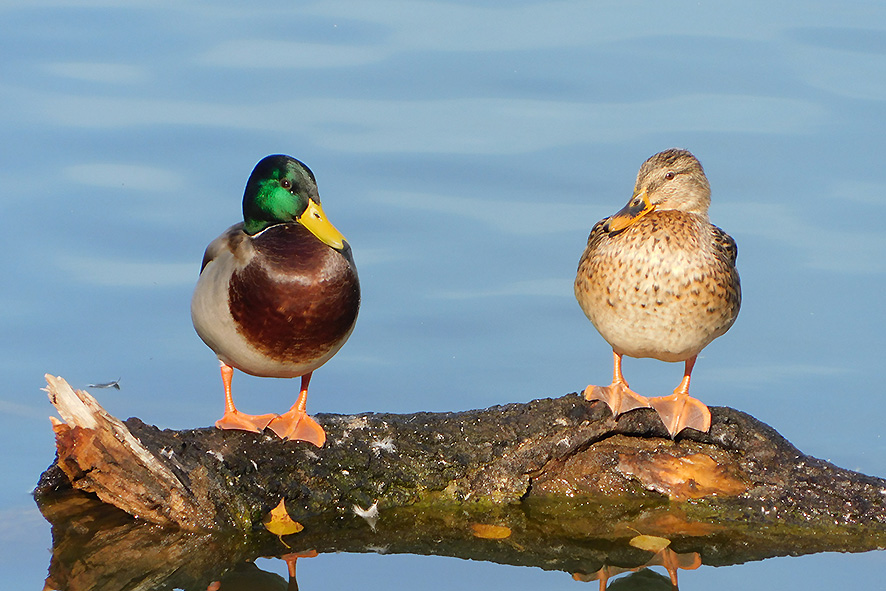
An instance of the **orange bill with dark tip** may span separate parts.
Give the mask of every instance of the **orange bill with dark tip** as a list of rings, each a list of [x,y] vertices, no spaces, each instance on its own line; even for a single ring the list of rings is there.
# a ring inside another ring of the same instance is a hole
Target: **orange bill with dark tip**
[[[608,230],[611,232],[617,232],[622,230],[637,222],[642,217],[656,208],[649,200],[647,193],[644,191],[640,193],[633,195],[627,204],[610,218],[608,224]]]

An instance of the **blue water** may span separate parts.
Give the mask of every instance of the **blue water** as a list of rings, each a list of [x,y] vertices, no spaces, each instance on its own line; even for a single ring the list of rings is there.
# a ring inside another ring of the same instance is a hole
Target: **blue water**
[[[310,412],[457,410],[563,394],[610,379],[611,353],[574,303],[571,284],[590,226],[626,203],[641,161],[668,146],[688,147],[701,159],[713,188],[712,220],[737,239],[744,299],[737,325],[703,352],[694,374],[693,394],[710,404],[737,407],[772,425],[805,452],[872,475],[886,476],[883,381],[886,250],[881,160],[886,120],[886,6],[881,3],[653,2],[512,1],[251,3],[7,2],[0,6],[0,163],[2,226],[0,441],[4,479],[0,494],[0,568],[8,588],[41,588],[48,562],[49,530],[28,494],[55,453],[42,374],[60,374],[76,387],[121,378],[122,389],[93,391],[110,412],[172,429],[211,425],[223,409],[217,362],[190,327],[189,301],[205,245],[239,217],[243,185],[255,162],[269,153],[285,152],[307,162],[317,176],[325,211],[353,246],[365,297],[358,326],[347,346],[313,377]],[[485,588],[576,588],[565,574],[434,558],[332,555],[298,563],[303,588],[342,587],[331,578],[356,568],[362,587],[386,589],[395,576],[405,585],[427,588],[450,577]],[[854,556],[824,555],[681,573],[682,589],[870,587],[886,566],[882,552]],[[285,410],[293,401],[296,383],[236,375],[234,396],[246,412]],[[649,360],[626,360],[625,375],[640,393],[667,393],[678,383],[682,366]]]

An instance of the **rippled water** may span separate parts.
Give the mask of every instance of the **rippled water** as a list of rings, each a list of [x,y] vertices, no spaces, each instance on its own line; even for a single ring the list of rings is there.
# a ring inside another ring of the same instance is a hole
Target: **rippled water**
[[[352,243],[365,297],[356,331],[340,355],[315,374],[308,408],[314,412],[453,410],[558,395],[610,377],[610,351],[574,303],[571,284],[590,226],[626,202],[638,167],[648,155],[674,145],[691,149],[703,162],[713,189],[712,219],[737,239],[744,298],[741,316],[730,332],[706,349],[695,370],[693,392],[709,404],[734,406],[766,421],[806,452],[872,475],[886,476],[883,387],[885,234],[881,164],[886,110],[886,9],[881,3],[669,3],[489,2],[320,2],[295,5],[155,2],[4,2],[0,8],[0,179],[4,188],[0,317],[4,346],[0,422],[5,484],[0,491],[0,559],[9,588],[40,588],[48,561],[49,529],[27,495],[55,453],[41,375],[59,373],[76,386],[121,378],[122,389],[96,392],[109,412],[172,428],[210,425],[222,412],[222,395],[214,356],[193,333],[188,303],[205,245],[239,216],[243,184],[256,161],[268,153],[287,152],[309,163],[317,177],[326,212]],[[342,588],[359,577],[361,587],[388,588],[391,582],[418,587],[573,588],[579,584],[561,574],[436,558],[333,555],[299,563],[302,588]],[[681,588],[831,588],[837,583],[867,586],[886,566],[882,552],[855,556],[822,555],[686,573]],[[258,412],[290,406],[296,384],[237,375],[234,383],[241,408]],[[639,392],[668,392],[680,380],[681,366],[627,359],[625,373]]]

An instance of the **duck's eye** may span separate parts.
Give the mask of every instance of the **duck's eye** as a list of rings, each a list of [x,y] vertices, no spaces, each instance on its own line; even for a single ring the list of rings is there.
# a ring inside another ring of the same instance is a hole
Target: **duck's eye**
[[[672,171],[668,171],[664,176],[665,180],[672,180],[675,178],[676,174]]]
[[[281,187],[287,190],[291,189],[292,187],[292,182],[288,179],[282,179],[280,182]]]

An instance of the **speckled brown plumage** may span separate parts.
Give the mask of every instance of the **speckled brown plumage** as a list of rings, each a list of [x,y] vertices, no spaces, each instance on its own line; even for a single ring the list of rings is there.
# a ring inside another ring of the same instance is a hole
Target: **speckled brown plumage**
[[[575,286],[576,295],[583,310],[604,338],[616,352],[637,358],[649,357],[671,362],[683,361],[697,354],[715,338],[725,333],[735,320],[740,304],[739,279],[735,268],[736,248],[734,241],[721,230],[695,215],[673,210],[651,212],[618,234],[612,235],[604,229],[604,221],[595,225],[579,265]]]
[[[733,239],[709,221],[710,188],[700,163],[688,151],[672,149],[653,156],[641,167],[632,198],[620,212],[597,223],[592,230],[579,264],[575,284],[575,295],[582,309],[606,341],[611,345],[616,356],[613,385],[605,388],[589,387],[588,397],[607,401],[616,414],[642,406],[655,406],[656,399],[648,400],[628,390],[620,371],[621,355],[687,363],[686,374],[677,393],[687,396],[690,373],[696,357],[703,348],[730,328],[738,315],[741,299],[739,276],[735,267],[737,248]],[[621,389],[631,400],[622,406],[620,393],[613,394],[606,388]],[[705,426],[703,421],[688,426]]]

